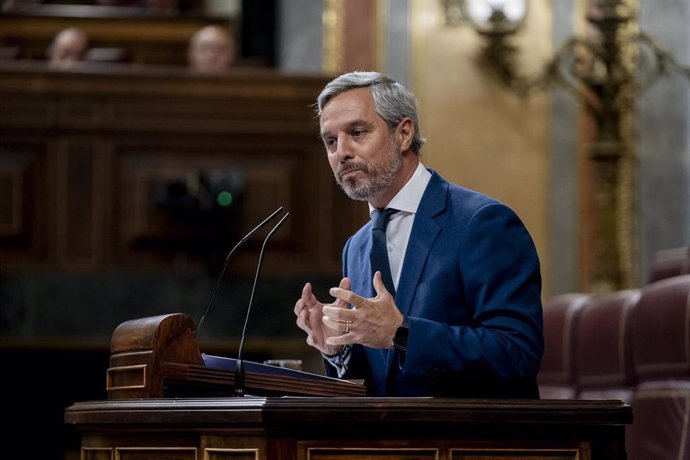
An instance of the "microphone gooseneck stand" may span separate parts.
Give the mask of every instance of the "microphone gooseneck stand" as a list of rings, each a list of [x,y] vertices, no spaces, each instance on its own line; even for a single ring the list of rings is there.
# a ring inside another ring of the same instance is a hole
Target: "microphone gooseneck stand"
[[[272,236],[284,222],[290,214],[288,211],[275,226],[271,230],[264,239],[260,252],[254,279],[241,336],[236,363],[235,374],[235,379],[234,396],[239,397],[243,397],[245,392],[245,377],[243,357],[243,351],[245,340],[247,327],[252,307],[257,284],[259,278],[262,265],[263,257],[267,243]]]

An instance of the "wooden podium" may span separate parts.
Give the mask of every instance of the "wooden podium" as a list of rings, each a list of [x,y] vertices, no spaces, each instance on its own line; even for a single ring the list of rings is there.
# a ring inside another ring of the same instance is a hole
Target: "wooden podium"
[[[184,314],[171,314],[129,321],[119,325],[112,337],[110,367],[108,371],[108,400],[76,402],[65,410],[65,423],[76,427],[81,435],[81,460],[357,460],[361,459],[498,460],[625,460],[625,426],[633,421],[631,407],[618,401],[552,400],[472,400],[441,398],[379,398],[351,395],[364,395],[364,385],[315,375],[254,364],[246,368],[247,393],[264,392],[278,396],[181,397],[170,392],[171,388],[186,388],[188,394],[232,390],[233,370],[221,369],[216,358],[200,354],[194,338],[194,322]]]
[[[166,397],[233,396],[235,387],[236,360],[222,357],[202,354],[195,339],[196,324],[189,316],[180,312],[125,321],[116,328],[111,339],[110,366],[107,371],[106,384],[109,399],[160,398]],[[244,379],[246,392],[258,396],[283,395],[306,396],[364,396],[367,390],[362,382],[356,382],[250,362],[244,360]]]
[[[625,460],[625,425],[632,421],[631,408],[617,401],[535,400],[515,400],[499,401],[426,398],[316,397],[245,397],[238,398],[111,400],[76,403],[66,409],[65,422],[77,426],[82,436],[81,460],[183,460],[263,460],[267,459],[294,460],[374,459],[485,460],[491,459],[590,460]]]

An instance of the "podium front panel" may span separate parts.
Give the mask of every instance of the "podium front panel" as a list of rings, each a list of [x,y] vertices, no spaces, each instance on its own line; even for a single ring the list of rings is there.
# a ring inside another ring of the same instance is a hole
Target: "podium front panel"
[[[524,460],[528,459],[551,460],[625,460],[625,427],[633,421],[631,408],[619,401],[555,400],[474,400],[431,398],[308,397],[246,397],[238,398],[112,400],[75,403],[65,411],[65,422],[78,428],[82,437],[82,460],[187,460],[263,459],[296,460],[409,460],[413,459],[446,460]]]

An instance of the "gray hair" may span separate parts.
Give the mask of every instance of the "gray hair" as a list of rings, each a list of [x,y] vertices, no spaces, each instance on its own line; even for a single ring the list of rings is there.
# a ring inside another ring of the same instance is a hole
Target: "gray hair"
[[[372,93],[375,109],[391,129],[395,128],[403,118],[408,117],[413,121],[414,129],[414,135],[411,145],[411,150],[418,156],[425,139],[421,135],[418,120],[416,101],[414,95],[405,87],[389,77],[377,72],[370,72],[356,71],[341,75],[329,82],[318,96],[316,106],[317,115],[321,116],[324,107],[330,99],[348,90],[364,87],[370,87]]]

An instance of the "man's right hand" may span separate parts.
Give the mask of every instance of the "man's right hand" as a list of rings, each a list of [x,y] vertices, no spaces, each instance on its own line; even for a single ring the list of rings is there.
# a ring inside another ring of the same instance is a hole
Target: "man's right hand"
[[[294,312],[297,318],[296,323],[298,327],[307,333],[306,343],[327,355],[334,355],[343,347],[340,345],[330,345],[326,344],[326,340],[330,337],[342,335],[343,331],[332,329],[324,324],[322,309],[324,305],[314,295],[312,291],[312,287],[310,283],[306,283],[302,291],[302,295],[295,305]],[[351,289],[351,284],[349,278],[343,278],[340,282],[339,287],[347,290]],[[349,308],[348,304],[340,300],[336,299],[334,303],[329,305],[343,308]]]

